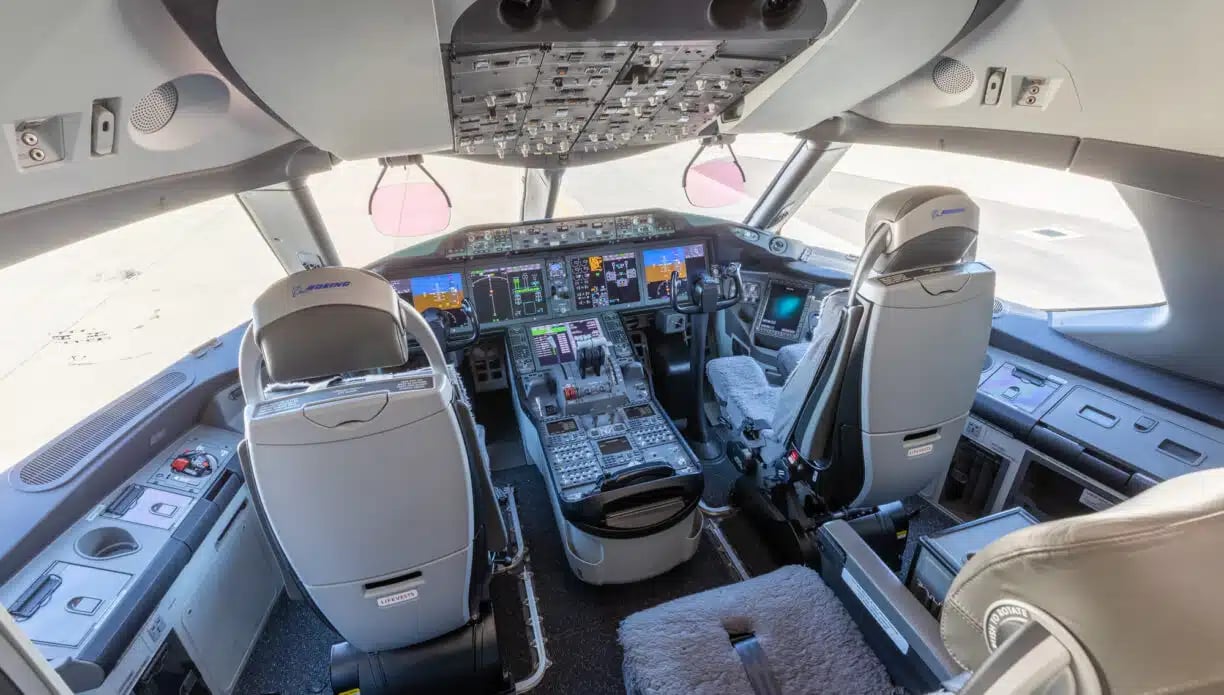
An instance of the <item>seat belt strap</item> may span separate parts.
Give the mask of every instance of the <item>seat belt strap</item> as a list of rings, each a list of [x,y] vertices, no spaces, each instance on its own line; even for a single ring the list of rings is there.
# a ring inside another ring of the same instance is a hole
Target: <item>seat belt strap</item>
[[[764,650],[755,634],[748,634],[731,635],[731,642],[742,663],[750,685],[756,695],[783,695],[770,669]]]

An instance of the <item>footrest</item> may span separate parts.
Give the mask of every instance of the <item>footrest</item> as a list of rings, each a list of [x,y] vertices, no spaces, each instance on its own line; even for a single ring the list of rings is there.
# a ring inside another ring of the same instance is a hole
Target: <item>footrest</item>
[[[733,641],[749,633],[769,668],[768,679],[785,695],[815,692],[881,694],[897,693],[878,657],[868,647],[848,613],[816,572],[802,566],[789,566],[746,581],[678,599],[629,616],[621,624],[619,634],[624,651],[624,674],[627,691],[635,695],[685,695],[700,694],[757,695],[763,676],[747,668]]]

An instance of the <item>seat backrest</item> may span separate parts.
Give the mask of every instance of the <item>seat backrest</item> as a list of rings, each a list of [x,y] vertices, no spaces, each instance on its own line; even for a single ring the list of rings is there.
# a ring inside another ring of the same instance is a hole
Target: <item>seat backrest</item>
[[[1218,600],[1224,557],[1219,550],[1224,531],[1224,470],[1214,469],[1187,474],[1162,483],[1105,511],[1022,528],[992,543],[968,561],[952,583],[941,616],[941,634],[951,655],[963,667],[976,673],[968,692],[987,692],[990,683],[974,683],[1006,677],[1033,682],[1043,670],[1048,680],[1069,657],[1076,687],[1058,692],[1132,694],[1144,693],[1224,693],[1224,662],[1219,653],[1224,640],[1224,601]],[[1003,663],[1003,653],[1016,646],[1008,641],[1036,622],[1068,653],[1054,649],[1041,659],[1032,647]]]
[[[465,624],[475,614],[479,579],[488,574],[486,543],[505,534],[500,513],[487,513],[493,492],[471,419],[430,325],[379,276],[352,268],[320,268],[292,275],[273,284],[257,301],[240,353],[240,377],[247,400],[245,413],[248,477],[273,544],[313,604],[352,646],[368,651],[402,647],[437,637]],[[426,368],[407,370],[409,336],[416,339],[429,361]]]
[[[823,311],[814,336],[827,340],[827,349],[817,350],[818,339],[805,358],[820,359],[822,366],[813,370],[800,363],[791,376],[815,374],[814,386],[803,399],[781,398],[777,422],[793,418],[787,442],[821,469],[816,481],[819,494],[833,507],[879,505],[915,493],[947,468],[969,411],[989,338],[995,275],[986,265],[972,261],[976,247],[978,208],[961,190],[943,187],[915,187],[889,194],[874,206],[867,220],[867,245],[858,263],[845,308]]]

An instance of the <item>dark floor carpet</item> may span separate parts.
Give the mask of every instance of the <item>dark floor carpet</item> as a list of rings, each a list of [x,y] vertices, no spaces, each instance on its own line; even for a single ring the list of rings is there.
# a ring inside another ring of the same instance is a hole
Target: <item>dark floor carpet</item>
[[[234,695],[304,695],[310,693],[332,693],[329,677],[329,655],[331,645],[340,641],[340,637],[324,623],[307,603],[291,601],[282,593],[234,691]]]
[[[902,556],[901,568],[899,575],[904,581],[908,575],[909,568],[913,561],[920,538],[942,531],[956,525],[960,522],[919,496],[915,495],[904,499],[903,503],[908,513],[912,514],[906,546]]]
[[[500,485],[510,484],[515,486],[520,519],[529,550],[528,562],[535,581],[549,658],[552,663],[536,693],[581,693],[588,695],[624,693],[621,671],[622,653],[617,640],[617,628],[622,619],[633,613],[672,599],[730,583],[733,577],[706,536],[692,560],[662,576],[629,585],[595,587],[579,581],[568,568],[544,483],[534,466],[496,472],[494,481]],[[518,605],[510,596],[495,596],[495,602]],[[522,664],[510,664],[516,678],[523,677]]]

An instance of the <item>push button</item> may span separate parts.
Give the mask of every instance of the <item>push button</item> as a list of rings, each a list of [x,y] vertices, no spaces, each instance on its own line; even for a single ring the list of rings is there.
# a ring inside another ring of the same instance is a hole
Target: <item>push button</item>
[[[1140,416],[1134,423],[1134,429],[1144,433],[1152,431],[1157,425],[1157,420],[1147,416]]]

